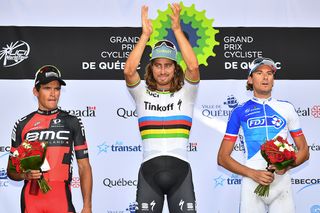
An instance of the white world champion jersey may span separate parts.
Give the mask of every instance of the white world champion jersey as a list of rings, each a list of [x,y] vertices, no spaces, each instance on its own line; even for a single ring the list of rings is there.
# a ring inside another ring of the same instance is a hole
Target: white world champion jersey
[[[135,101],[138,115],[139,128],[142,140],[143,148],[143,161],[146,161],[155,157],[164,155],[176,157],[185,161],[187,161],[187,148],[192,121],[194,103],[195,101],[198,88],[198,83],[194,84],[185,80],[183,87],[178,91],[174,93],[167,92],[153,91],[148,89],[144,81],[133,87],[127,87],[130,93]]]

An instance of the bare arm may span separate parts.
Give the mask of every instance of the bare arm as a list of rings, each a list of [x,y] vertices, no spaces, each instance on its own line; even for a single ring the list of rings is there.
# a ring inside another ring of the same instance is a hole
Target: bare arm
[[[228,140],[223,139],[218,154],[218,158],[217,160],[219,165],[232,172],[238,174],[242,176],[248,177],[252,179],[256,182],[263,185],[268,185],[273,181],[274,177],[273,173],[270,172],[265,170],[257,170],[253,169],[241,164],[232,158],[231,155],[233,149],[234,143]]]
[[[172,25],[172,29],[174,33],[180,49],[182,56],[182,57],[185,62],[187,66],[186,72],[185,75],[188,80],[195,81],[199,81],[200,79],[200,75],[198,61],[196,56],[193,50],[191,45],[185,36],[180,24],[180,18],[181,6],[177,3],[172,3],[171,7],[173,14],[171,15]]]
[[[309,159],[309,149],[304,135],[300,135],[302,136],[294,137],[293,139],[298,150],[297,155],[296,153],[296,158],[295,162],[293,166],[295,167],[300,165]]]
[[[80,179],[81,190],[83,199],[83,208],[81,212],[84,213],[91,213],[92,211],[92,184],[93,186],[92,179],[92,170],[88,158],[83,158],[85,159],[79,159],[78,162],[77,160]]]
[[[127,85],[132,85],[136,83],[140,80],[140,77],[137,71],[137,68],[139,64],[146,45],[152,33],[152,24],[150,19],[148,19],[148,8],[147,6],[143,6],[141,10],[142,31],[142,33],[138,42],[130,54],[126,62],[124,70],[124,74]]]

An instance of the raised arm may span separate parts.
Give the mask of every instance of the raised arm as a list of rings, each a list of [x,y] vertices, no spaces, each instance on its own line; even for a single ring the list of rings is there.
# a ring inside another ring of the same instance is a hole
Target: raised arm
[[[186,70],[185,75],[188,80],[193,81],[199,81],[200,79],[199,67],[197,58],[193,50],[191,45],[184,34],[181,27],[180,22],[180,18],[181,6],[177,3],[172,3],[171,8],[173,13],[171,16],[172,25],[172,29],[176,38],[179,47],[182,55],[182,57],[185,62],[187,67]]]
[[[130,54],[126,62],[124,70],[124,74],[127,85],[133,85],[137,83],[140,79],[140,77],[137,71],[137,68],[139,64],[146,45],[151,35],[153,30],[151,21],[148,17],[148,7],[146,6],[142,6],[141,11],[142,31],[142,33],[138,42]]]

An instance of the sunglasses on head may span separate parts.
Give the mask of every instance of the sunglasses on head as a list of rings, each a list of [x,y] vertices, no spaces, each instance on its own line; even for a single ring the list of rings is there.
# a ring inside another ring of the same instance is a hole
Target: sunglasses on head
[[[42,67],[37,71],[36,76],[36,80],[40,74],[45,75],[45,77],[54,76],[60,78],[61,78],[61,74],[59,70],[56,67],[52,66],[50,66],[46,65]]]
[[[265,60],[270,61],[273,63],[275,62],[272,60],[273,59],[260,57],[255,59],[252,61],[252,63],[253,65],[258,64]]]
[[[162,41],[158,41],[155,45],[154,47],[158,47],[164,44],[168,47],[174,49],[176,49],[175,45],[171,42],[167,40],[160,40]]]

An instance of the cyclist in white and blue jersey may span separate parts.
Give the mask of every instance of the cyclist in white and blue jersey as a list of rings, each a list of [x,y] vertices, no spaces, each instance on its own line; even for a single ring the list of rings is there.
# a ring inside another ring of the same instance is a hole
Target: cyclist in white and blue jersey
[[[247,90],[253,91],[253,98],[240,105],[233,110],[229,118],[225,134],[220,147],[218,155],[218,164],[232,172],[243,176],[241,190],[240,213],[295,213],[295,208],[291,186],[291,179],[288,170],[293,167],[299,166],[309,158],[309,152],[307,142],[300,126],[299,119],[294,107],[291,103],[274,99],[271,94],[274,83],[274,76],[277,69],[273,60],[268,58],[260,58],[254,60],[250,66],[247,84]],[[269,170],[275,169],[274,173],[266,170],[267,163],[260,153],[260,148],[261,144],[278,136],[287,137],[289,132],[297,148],[296,159],[293,166],[282,170],[276,170],[274,165],[269,165]],[[231,157],[234,144],[238,135],[245,148],[245,161],[243,165]],[[270,185],[269,197],[261,197],[255,194],[254,191],[258,184],[266,185]]]
[[[171,27],[181,52],[182,57],[186,65],[185,73],[177,62],[177,50],[175,45],[171,41],[165,40],[161,40],[156,43],[152,50],[150,62],[146,67],[145,77],[145,81],[141,81],[139,74],[137,71],[138,66],[147,43],[153,30],[151,21],[148,18],[148,7],[142,6],[142,33],[138,42],[127,59],[124,71],[125,78],[128,89],[135,102],[139,118],[138,121],[143,147],[143,162],[141,165],[138,176],[137,199],[137,213],[142,212],[162,213],[165,195],[167,199],[169,211],[175,213],[175,212],[196,213],[196,203],[191,171],[190,165],[187,159],[187,147],[192,121],[193,109],[200,79],[198,63],[196,56],[189,42],[185,36],[180,25],[180,15],[181,7],[178,3],[171,4],[172,14],[170,17],[172,25]]]

